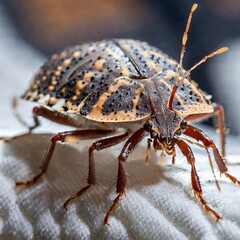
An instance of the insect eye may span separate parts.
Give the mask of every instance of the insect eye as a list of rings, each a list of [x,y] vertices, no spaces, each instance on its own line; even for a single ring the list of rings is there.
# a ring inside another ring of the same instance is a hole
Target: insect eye
[[[143,126],[146,131],[149,132],[152,130],[152,125],[153,125],[151,121],[148,121],[144,123],[144,126]]]
[[[187,123],[184,119],[180,124],[180,128],[183,130],[186,129],[187,125]]]
[[[166,140],[166,137],[165,136],[161,136],[161,134],[159,140],[163,142],[167,141]]]
[[[181,130],[179,128],[175,133],[176,136],[180,136],[181,134]]]
[[[150,133],[151,138],[156,138],[158,135],[156,132],[152,131]]]

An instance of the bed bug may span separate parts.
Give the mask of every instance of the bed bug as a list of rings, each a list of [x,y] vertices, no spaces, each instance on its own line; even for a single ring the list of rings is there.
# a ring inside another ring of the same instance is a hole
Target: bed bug
[[[38,181],[46,172],[57,142],[68,142],[71,136],[81,139],[89,139],[100,138],[89,147],[89,172],[86,186],[66,200],[64,204],[65,209],[75,198],[80,196],[88,189],[96,183],[94,158],[94,151],[103,150],[124,141],[124,145],[118,157],[118,171],[116,189],[117,195],[105,216],[104,223],[108,223],[109,217],[124,194],[126,183],[126,177],[124,165],[128,157],[143,139],[148,136],[148,141],[146,155],[146,162],[148,160],[151,147],[173,157],[171,162],[175,163],[176,151],[177,146],[183,154],[191,166],[191,177],[193,190],[203,207],[219,221],[222,217],[209,206],[202,196],[202,187],[195,166],[195,157],[188,143],[192,142],[182,136],[186,136],[200,142],[207,152],[213,170],[209,149],[212,149],[215,161],[221,173],[235,183],[240,183],[236,178],[229,174],[223,159],[225,151],[224,142],[225,134],[223,109],[220,105],[211,103],[209,95],[202,91],[190,78],[191,71],[211,57],[225,52],[228,48],[221,48],[205,57],[188,70],[183,69],[182,63],[192,16],[198,5],[194,4],[191,9],[183,36],[179,63],[173,60],[158,49],[144,42],[127,39],[113,39],[94,42],[67,48],[61,52],[52,56],[37,72],[29,87],[21,98],[40,103],[40,106],[34,107],[33,112],[35,124],[30,130],[36,128],[39,124],[38,117],[42,116],[55,122],[76,127],[78,130],[60,132],[53,136],[47,153],[42,163],[41,172],[32,179],[25,182],[16,182],[16,186],[28,186]],[[217,117],[221,143],[221,154],[215,144],[204,132],[190,124],[191,121],[199,120],[213,116]],[[125,129],[120,134],[117,129]]]

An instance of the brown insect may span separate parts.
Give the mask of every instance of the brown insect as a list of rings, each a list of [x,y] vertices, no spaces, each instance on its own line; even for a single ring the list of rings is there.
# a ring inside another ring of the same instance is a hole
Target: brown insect
[[[39,69],[22,99],[38,102],[42,105],[33,108],[35,124],[30,131],[39,125],[38,117],[41,116],[61,124],[73,126],[81,130],[60,132],[53,136],[46,156],[43,161],[40,173],[31,180],[24,182],[16,182],[16,186],[28,186],[38,181],[46,172],[57,142],[68,142],[72,136],[79,139],[103,138],[94,142],[89,148],[89,168],[87,185],[78,192],[66,200],[64,204],[65,208],[76,198],[82,195],[85,191],[96,183],[94,157],[93,153],[125,141],[124,145],[118,158],[118,172],[116,188],[117,195],[105,216],[104,223],[108,223],[108,219],[124,193],[126,184],[126,177],[124,165],[128,157],[141,141],[148,135],[148,143],[146,155],[146,161],[148,161],[151,145],[156,150],[160,150],[172,156],[172,163],[175,162],[176,151],[175,147],[179,148],[191,166],[191,173],[192,185],[194,192],[207,212],[211,213],[218,220],[222,219],[220,215],[211,208],[203,198],[201,184],[195,166],[195,157],[189,145],[190,140],[186,140],[181,136],[187,136],[200,142],[207,152],[212,170],[213,170],[209,149],[212,149],[216,163],[221,173],[228,177],[232,182],[240,184],[238,180],[227,172],[227,168],[224,162],[224,142],[225,134],[223,109],[220,105],[211,103],[208,95],[198,88],[196,83],[190,80],[190,72],[209,58],[225,52],[228,48],[222,48],[210,54],[202,59],[190,69],[186,71],[182,67],[182,63],[192,16],[198,4],[194,4],[191,9],[185,31],[183,36],[181,54],[179,64],[158,49],[140,41],[119,39],[98,41],[68,48],[59,54],[55,54]],[[189,124],[189,122],[205,118],[217,116],[221,142],[221,154],[212,140],[201,130]],[[126,129],[121,134],[116,130],[120,128]],[[103,137],[114,133],[114,136]]]

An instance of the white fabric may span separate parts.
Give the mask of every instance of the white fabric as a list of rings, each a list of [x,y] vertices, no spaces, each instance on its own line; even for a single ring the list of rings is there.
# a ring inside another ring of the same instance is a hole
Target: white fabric
[[[27,180],[38,172],[38,167],[49,144],[50,135],[37,134],[19,138],[10,143],[0,143],[1,152],[0,161],[0,239],[6,240],[11,239],[240,239],[240,209],[239,205],[240,193],[240,188],[230,183],[222,176],[221,181],[222,192],[218,193],[208,163],[207,156],[203,150],[194,148],[197,161],[197,165],[203,186],[204,196],[208,202],[224,219],[216,224],[210,215],[206,214],[192,193],[190,177],[190,168],[182,154],[178,152],[176,166],[172,166],[168,160],[163,167],[158,164],[159,156],[152,154],[150,164],[146,166],[144,160],[146,144],[142,144],[132,156],[126,166],[126,170],[128,174],[127,193],[123,198],[118,207],[109,219],[110,226],[103,226],[103,218],[115,197],[115,186],[117,171],[117,163],[116,158],[122,146],[115,147],[96,153],[97,186],[91,189],[79,199],[70,205],[67,212],[62,208],[62,204],[69,196],[77,191],[86,184],[87,168],[87,149],[89,141],[76,145],[58,144],[47,175],[38,184],[25,189],[15,189],[14,182],[18,180]],[[1,42],[0,46],[1,80],[0,136],[13,135],[21,131],[25,131],[12,115],[10,104],[12,96],[22,94],[27,85],[32,74],[43,61],[41,57],[19,40],[14,32],[9,28],[3,27],[9,25],[4,17],[4,12],[0,9],[0,26]],[[240,157],[239,140],[229,137],[227,142],[228,160],[239,162]],[[20,102],[20,111],[26,120],[31,124],[31,113],[32,103]],[[66,130],[66,128],[58,128],[50,123],[43,122],[44,126],[39,129],[40,132],[49,131],[53,132]],[[231,172],[240,177],[240,166],[231,167]],[[212,136],[217,136],[213,130],[204,129]]]
[[[97,186],[93,187],[80,198],[70,205],[67,213],[62,207],[62,203],[71,195],[86,185],[87,167],[88,163],[87,148],[89,141],[76,145],[58,144],[47,175],[37,185],[24,189],[15,189],[14,181],[27,179],[36,174],[45,150],[48,146],[50,135],[37,134],[22,137],[10,143],[1,143],[2,153],[0,179],[1,184],[0,197],[0,225],[1,239],[240,239],[240,210],[239,205],[240,191],[239,187],[229,183],[222,177],[220,182],[222,190],[219,194],[217,190],[211,174],[206,155],[202,150],[194,149],[198,163],[197,165],[203,186],[204,195],[210,206],[223,216],[223,220],[217,223],[202,208],[192,193],[189,167],[182,155],[178,153],[177,166],[173,166],[167,161],[167,165],[161,166],[152,160],[160,158],[153,154],[149,165],[146,166],[144,160],[145,148],[140,146],[126,165],[126,170],[128,175],[127,194],[123,198],[116,210],[109,219],[110,226],[103,226],[104,215],[111,205],[115,195],[115,186],[117,170],[117,163],[116,158],[121,146],[96,153]],[[240,158],[236,155],[230,155],[229,159],[236,161]],[[239,171],[235,171],[235,175],[240,175]]]

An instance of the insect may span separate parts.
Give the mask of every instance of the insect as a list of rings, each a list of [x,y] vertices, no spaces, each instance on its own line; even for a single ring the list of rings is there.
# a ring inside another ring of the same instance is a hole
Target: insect
[[[126,180],[124,165],[128,157],[144,138],[148,137],[146,156],[147,162],[151,147],[172,156],[172,163],[175,162],[177,146],[183,154],[191,166],[191,173],[192,187],[196,196],[207,212],[213,215],[218,220],[222,219],[220,215],[209,206],[202,196],[202,187],[195,166],[195,157],[189,145],[191,141],[184,138],[186,136],[198,141],[206,149],[212,169],[213,170],[209,149],[212,149],[215,160],[220,172],[233,182],[240,184],[236,178],[229,174],[223,159],[225,152],[225,134],[223,109],[220,105],[211,103],[209,95],[203,92],[190,78],[191,71],[211,57],[225,52],[228,48],[221,48],[204,57],[189,70],[183,69],[182,64],[192,16],[198,5],[194,4],[191,9],[182,41],[182,45],[179,63],[173,60],[157,48],[151,46],[144,42],[127,39],[114,39],[88,43],[68,48],[61,52],[52,56],[37,72],[29,87],[21,98],[40,103],[40,106],[34,107],[33,112],[35,124],[30,130],[36,128],[39,124],[38,117],[40,116],[65,125],[74,126],[77,130],[58,133],[52,137],[48,151],[42,163],[41,172],[32,179],[24,182],[16,182],[16,186],[26,186],[36,183],[46,172],[57,142],[68,142],[71,136],[80,139],[87,139],[102,138],[92,143],[89,149],[89,168],[87,185],[66,200],[64,204],[65,209],[75,199],[96,183],[94,156],[94,152],[111,147],[123,141],[123,147],[118,157],[118,171],[116,189],[117,195],[105,216],[103,223],[107,224],[110,215],[113,211],[125,192]],[[189,123],[200,119],[217,116],[221,143],[221,154],[214,142],[203,132]],[[118,129],[125,129],[119,133]]]

